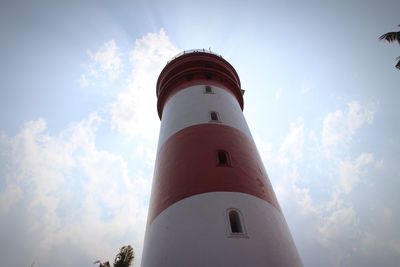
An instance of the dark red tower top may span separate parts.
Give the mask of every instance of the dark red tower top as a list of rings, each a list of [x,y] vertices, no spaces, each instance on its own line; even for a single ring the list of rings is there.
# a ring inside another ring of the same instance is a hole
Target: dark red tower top
[[[170,96],[185,87],[202,84],[208,84],[224,88],[231,92],[237,99],[243,111],[243,96],[239,77],[236,71],[230,63],[220,56],[204,49],[198,49],[185,51],[177,55],[170,61],[167,64],[161,72],[157,81],[157,91],[156,91],[158,99],[157,108],[160,119],[161,118],[164,105]]]

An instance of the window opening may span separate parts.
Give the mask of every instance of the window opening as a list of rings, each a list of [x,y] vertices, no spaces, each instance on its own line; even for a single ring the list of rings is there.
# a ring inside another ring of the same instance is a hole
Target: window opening
[[[212,94],[213,92],[211,86],[205,86],[205,93]]]
[[[214,121],[219,121],[218,113],[214,111],[211,111],[210,114],[211,120]]]
[[[219,165],[230,166],[230,164],[228,152],[222,150],[218,150],[220,151],[217,151],[218,155],[218,161]]]
[[[228,215],[229,219],[231,233],[234,234],[242,234],[244,233],[242,224],[241,220],[240,215],[237,210],[230,210]]]

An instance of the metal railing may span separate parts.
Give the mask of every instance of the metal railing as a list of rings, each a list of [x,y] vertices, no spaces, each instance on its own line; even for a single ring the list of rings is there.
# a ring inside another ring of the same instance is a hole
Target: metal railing
[[[215,53],[210,50],[212,49],[207,49],[209,50],[202,48],[204,49],[197,49],[185,50],[179,53],[172,58],[167,62],[167,64],[171,62],[173,60],[183,55],[193,53],[197,53],[199,52],[212,54],[217,56],[223,58],[220,54]]]

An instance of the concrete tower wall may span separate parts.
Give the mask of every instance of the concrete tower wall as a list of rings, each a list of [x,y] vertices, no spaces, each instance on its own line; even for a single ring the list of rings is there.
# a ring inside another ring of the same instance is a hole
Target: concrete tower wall
[[[229,192],[213,192],[195,195],[175,203],[162,212],[150,225],[146,234],[147,241],[143,251],[151,252],[151,255],[145,255],[142,266],[191,266],[195,267],[206,266],[233,266],[242,267],[249,266],[254,267],[269,266],[278,267],[299,266],[299,259],[282,215],[275,207],[258,198],[248,194]],[[244,222],[244,235],[231,234],[227,213],[231,209],[239,210]]]
[[[219,118],[221,124],[236,128],[249,136],[252,139],[249,129],[245,120],[241,109],[235,97],[229,92],[224,89],[214,86],[210,86],[213,93],[205,93],[205,85],[195,85],[179,91],[168,100],[165,105],[163,111],[163,119],[162,119],[158,146],[160,147],[170,136],[187,127],[204,123],[210,123],[210,111],[217,111]]]
[[[242,112],[243,104],[239,78],[231,65],[223,59],[214,55],[205,53],[195,53],[176,58],[169,63],[160,75],[157,87],[159,115],[162,119],[146,233],[142,266],[146,267],[161,266],[165,267],[194,266],[272,266],[277,267],[302,266],[301,262],[260,157]],[[206,92],[206,86],[211,87],[211,92]],[[215,111],[217,118],[210,113]]]

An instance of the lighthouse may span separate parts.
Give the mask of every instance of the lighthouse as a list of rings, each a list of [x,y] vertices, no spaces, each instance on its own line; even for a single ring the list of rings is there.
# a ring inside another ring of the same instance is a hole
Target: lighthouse
[[[161,120],[161,124],[147,224],[142,262],[142,267],[188,267],[207,266],[217,267],[231,266],[244,267],[271,266],[275,267],[302,266],[300,258],[249,129],[242,112],[244,104],[242,90],[238,74],[231,64],[220,56],[205,50],[192,50],[183,52],[171,60],[160,73],[156,86],[158,114]]]

